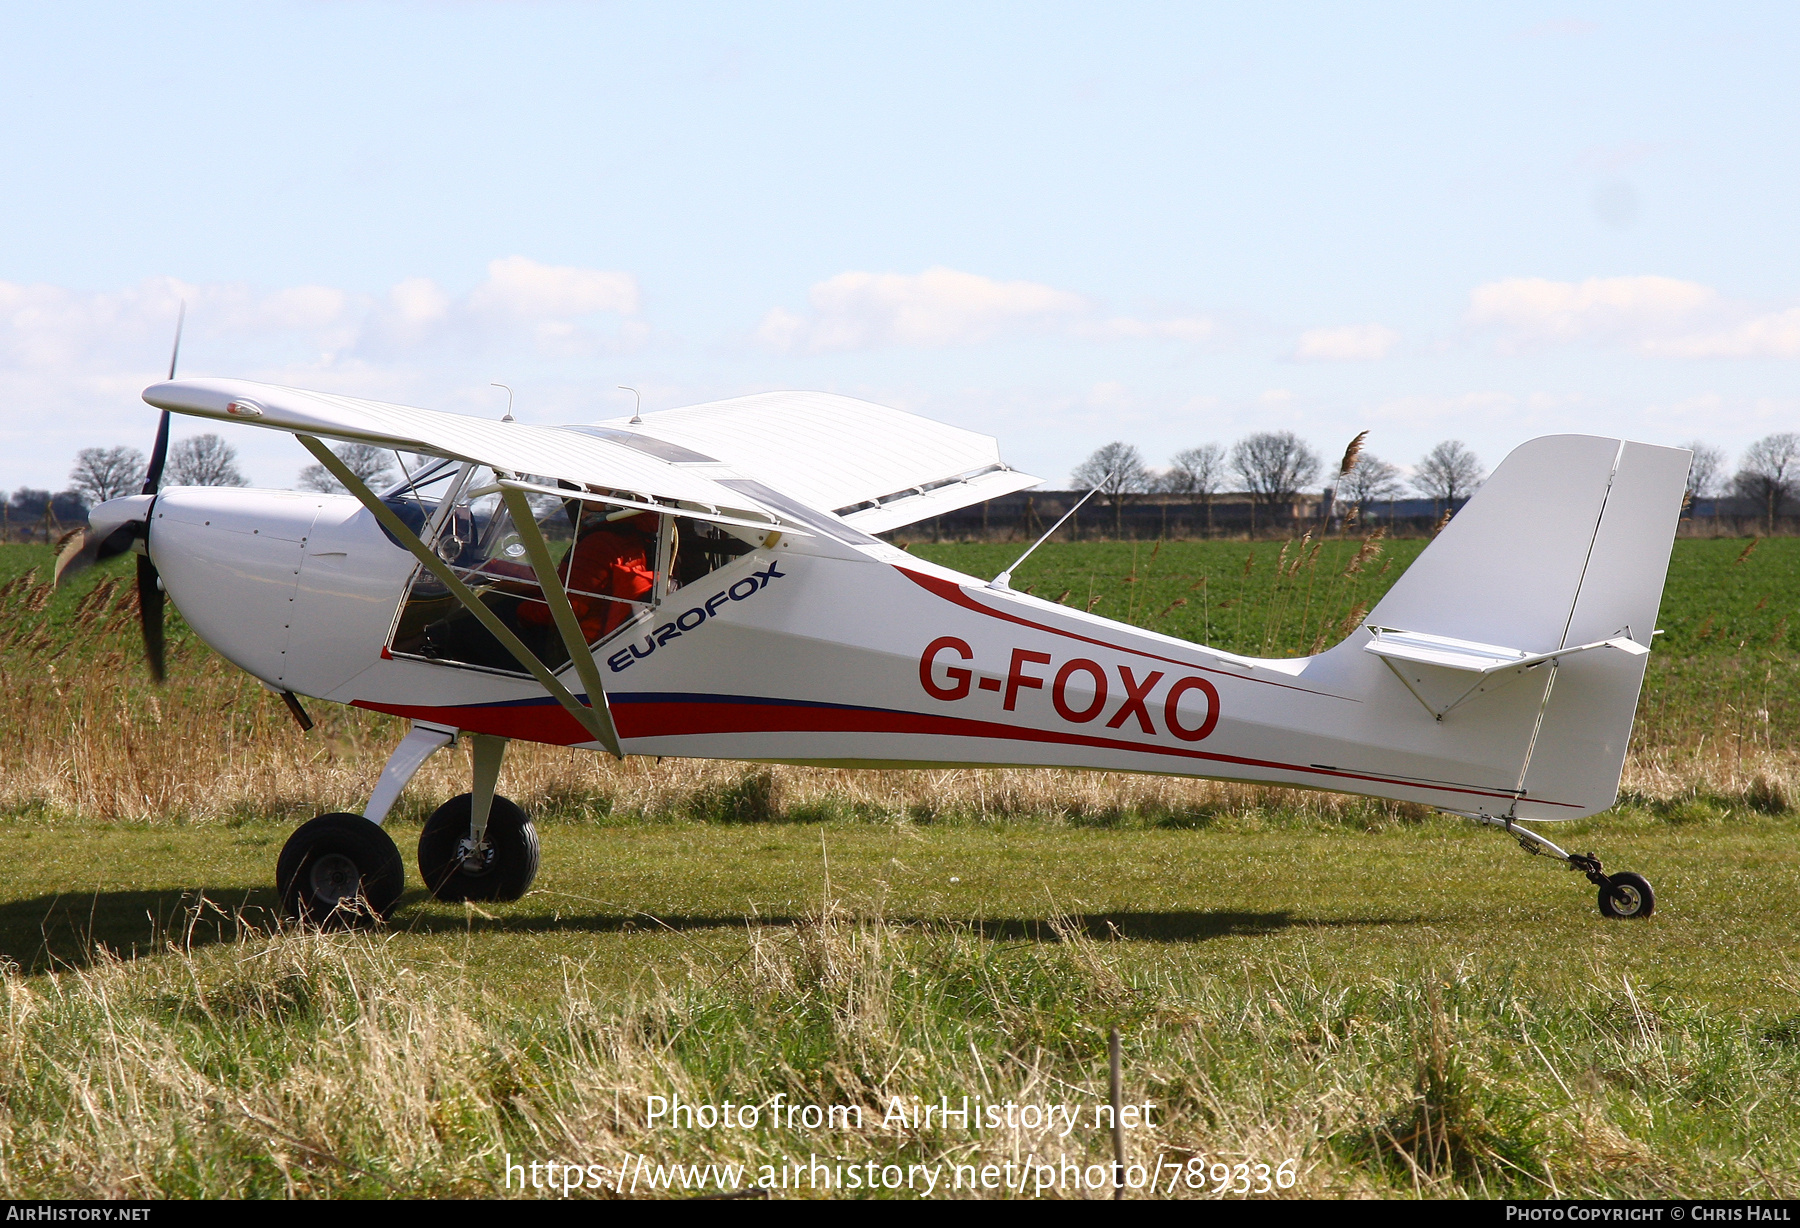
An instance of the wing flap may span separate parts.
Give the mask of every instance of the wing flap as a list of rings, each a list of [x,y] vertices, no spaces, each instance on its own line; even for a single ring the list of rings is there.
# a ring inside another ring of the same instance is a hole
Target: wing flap
[[[877,534],[1038,485],[1042,479],[1010,469],[997,468],[989,471],[955,479],[929,488],[909,490],[875,501],[872,505],[840,513],[847,523],[866,533]]]
[[[619,418],[603,425],[657,438],[718,460],[820,511],[839,514],[865,532],[880,532],[1037,484],[1041,480],[1005,467],[995,438],[847,396],[813,392],[774,392],[643,414],[635,425]]]

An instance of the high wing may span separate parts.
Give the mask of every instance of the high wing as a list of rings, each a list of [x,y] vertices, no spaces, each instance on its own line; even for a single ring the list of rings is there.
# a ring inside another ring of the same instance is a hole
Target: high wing
[[[781,391],[642,414],[638,425],[623,418],[607,421],[604,427],[646,434],[715,459],[821,512],[834,513],[864,533],[875,534],[1036,485],[1042,480],[1003,465],[995,438],[854,398],[830,393]]]
[[[1038,484],[1042,480],[1004,465],[995,438],[853,398],[828,393],[774,392],[645,414],[636,424],[623,417],[589,427],[555,427],[496,421],[364,399],[241,380],[208,378],[165,382],[147,388],[142,396],[150,405],[185,414],[474,462],[508,470],[641,494],[757,521],[799,527],[777,500],[759,500],[745,489],[760,484],[817,511],[836,515],[864,533],[875,534]]]
[[[153,406],[195,416],[250,424],[304,436],[356,442],[489,465],[493,468],[634,493],[753,522],[791,527],[790,518],[720,481],[739,477],[731,468],[661,441],[611,429],[547,427],[485,419],[234,379],[191,379],[155,384],[142,397]]]

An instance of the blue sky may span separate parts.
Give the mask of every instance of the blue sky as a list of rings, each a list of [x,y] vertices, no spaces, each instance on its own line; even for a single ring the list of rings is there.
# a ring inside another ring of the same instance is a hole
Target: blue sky
[[[584,421],[628,411],[633,383],[650,409],[787,386],[842,391],[999,435],[1007,459],[1058,484],[1093,447],[1123,437],[1159,464],[1177,449],[1265,428],[1293,429],[1333,456],[1364,427],[1374,454],[1408,465],[1440,438],[1465,439],[1488,465],[1534,434],[1584,430],[1673,443],[1700,436],[1734,453],[1763,433],[1800,428],[1800,98],[1800,11],[1786,6],[1493,6],[313,4],[0,6],[0,486],[61,486],[77,447],[125,442],[147,449],[155,422],[136,392],[161,374],[178,299],[190,301],[183,374],[235,375],[494,415],[510,383],[525,421]],[[307,458],[286,438],[244,427],[232,434],[259,484],[288,485]]]

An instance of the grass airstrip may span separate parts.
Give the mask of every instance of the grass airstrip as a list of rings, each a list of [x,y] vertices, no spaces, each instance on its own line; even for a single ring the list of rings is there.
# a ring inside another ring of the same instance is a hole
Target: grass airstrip
[[[691,1190],[671,1164],[745,1165],[745,1184],[810,1156],[946,1173],[938,1191],[1004,1196],[1005,1188],[950,1189],[956,1165],[1031,1173],[1011,1193],[1110,1197],[1111,1138],[1091,1114],[1106,1097],[1106,1034],[1122,1031],[1126,1100],[1156,1104],[1151,1123],[1126,1131],[1129,1159],[1178,1194],[1795,1196],[1800,1186],[1800,886],[1799,541],[1678,541],[1621,806],[1557,836],[1656,883],[1658,912],[1646,923],[1602,922],[1586,880],[1488,833],[1402,805],[1157,778],[1038,772],[865,773],[599,758],[529,747],[510,755],[501,788],[538,816],[544,869],[524,900],[472,908],[408,897],[382,933],[319,936],[277,926],[270,882],[275,854],[298,819],[359,806],[401,727],[385,718],[318,706],[319,728],[303,738],[275,699],[222,663],[172,619],[169,686],[144,682],[126,568],[117,563],[55,595],[42,584],[43,547],[0,546],[0,966],[0,1196],[507,1194],[507,1159],[582,1164],[581,1194]],[[1418,542],[1324,541],[1047,545],[1013,582],[1095,612],[1242,651],[1288,656],[1340,638],[1415,555]],[[649,1119],[662,1102],[858,1106],[862,1125],[681,1126]],[[992,1130],[892,1118],[893,1105],[980,1101],[1080,1105],[1079,1129],[1015,1119]],[[467,765],[445,754],[426,767],[390,825],[408,861],[423,816],[465,785]],[[913,545],[914,552],[984,577],[1011,560],[1010,545]],[[1103,1167],[1102,1188],[1042,1176],[1052,1163]],[[785,1194],[867,1193],[789,1184]]]

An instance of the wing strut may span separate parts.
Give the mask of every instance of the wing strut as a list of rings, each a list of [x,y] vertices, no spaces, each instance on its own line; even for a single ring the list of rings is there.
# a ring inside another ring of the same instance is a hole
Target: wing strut
[[[478,596],[437,555],[332,452],[315,437],[297,433],[296,437],[345,488],[362,502],[397,541],[403,544],[577,721],[615,757],[624,758],[603,692],[583,675],[583,684],[589,687],[589,704],[582,704]],[[591,655],[582,642],[580,652],[571,652],[580,673],[583,660],[593,670]],[[568,609],[567,596],[558,582],[554,592]],[[535,530],[535,519],[525,518]]]
[[[514,527],[537,576],[544,598],[593,709],[606,722],[608,733],[612,733],[609,705],[605,696],[603,682],[541,531],[524,493],[508,481],[501,480],[502,496],[512,517]],[[616,748],[616,734],[610,744]]]

